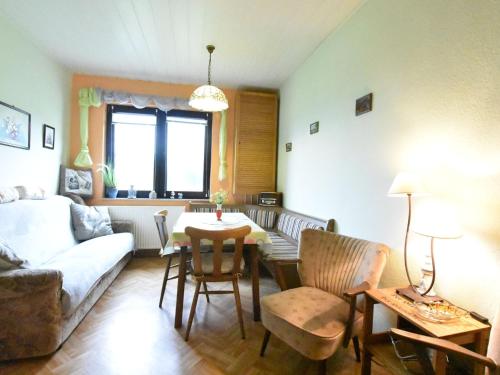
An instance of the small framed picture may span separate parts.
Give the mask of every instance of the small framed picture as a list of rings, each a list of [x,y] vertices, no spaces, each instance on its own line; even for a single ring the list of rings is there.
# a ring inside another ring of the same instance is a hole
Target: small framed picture
[[[288,143],[286,143],[286,152],[288,152],[292,151],[292,143],[290,142]]]
[[[44,124],[43,129],[43,147],[46,148],[50,149],[54,149],[55,139],[55,128],[52,127],[48,125]]]
[[[373,92],[368,94],[356,100],[356,116],[372,111]]]
[[[311,135],[319,132],[319,121],[315,122],[311,124],[310,125],[310,133]]]
[[[29,150],[30,146],[31,116],[29,113],[20,109],[0,101],[0,144]]]

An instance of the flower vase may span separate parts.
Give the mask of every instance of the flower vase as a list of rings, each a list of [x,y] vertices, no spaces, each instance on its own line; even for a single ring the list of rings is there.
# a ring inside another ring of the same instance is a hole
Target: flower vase
[[[118,190],[116,187],[105,187],[105,196],[108,198],[113,198],[113,199],[117,198]]]
[[[216,213],[217,221],[221,221],[222,213],[222,204],[217,204],[216,207]]]

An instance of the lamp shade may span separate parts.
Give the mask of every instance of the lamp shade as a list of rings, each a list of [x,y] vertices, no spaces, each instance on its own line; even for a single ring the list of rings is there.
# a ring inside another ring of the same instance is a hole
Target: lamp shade
[[[450,205],[435,199],[429,199],[426,201],[421,201],[415,210],[414,223],[412,226],[412,230],[416,233],[424,236],[445,239],[454,239],[462,236],[462,229],[457,219],[457,214],[455,209]]]
[[[189,103],[190,106],[198,110],[208,112],[217,112],[222,111],[228,108],[228,103],[227,99],[222,91],[218,88],[214,86],[210,85],[203,85],[194,90],[190,98]]]
[[[424,193],[423,185],[419,176],[411,173],[405,172],[400,172],[394,179],[392,183],[388,192],[388,196],[402,196],[410,194],[414,195]]]

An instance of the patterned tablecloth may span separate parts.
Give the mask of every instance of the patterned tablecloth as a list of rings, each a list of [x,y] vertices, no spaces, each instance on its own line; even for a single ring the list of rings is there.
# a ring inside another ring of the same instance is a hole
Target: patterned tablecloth
[[[207,230],[218,230],[231,229],[247,225],[251,227],[251,233],[245,237],[245,244],[257,244],[260,246],[270,246],[272,242],[267,232],[251,220],[243,213],[223,213],[222,217],[222,221],[217,221],[215,213],[204,213],[186,212],[181,214],[174,226],[168,242],[167,247],[172,247],[190,246],[191,242],[190,237],[185,234],[185,228],[189,226]],[[207,240],[202,244],[209,244],[212,242]]]

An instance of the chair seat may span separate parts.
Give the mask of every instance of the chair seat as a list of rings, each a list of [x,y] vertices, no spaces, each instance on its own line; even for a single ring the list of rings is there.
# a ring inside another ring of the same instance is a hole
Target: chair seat
[[[261,317],[263,325],[271,332],[303,355],[314,360],[321,360],[330,357],[342,343],[349,312],[349,304],[341,298],[317,288],[307,287],[299,287],[263,297],[261,301]],[[363,314],[356,312],[353,328],[353,336],[361,331]]]
[[[209,274],[213,273],[213,253],[201,253],[202,267],[202,272],[205,274]],[[222,253],[221,273],[230,273],[233,269],[233,259],[234,255],[231,253]],[[244,260],[245,259],[241,258],[240,265],[240,271],[243,271],[245,264]],[[191,266],[194,270],[193,262],[191,260]]]

